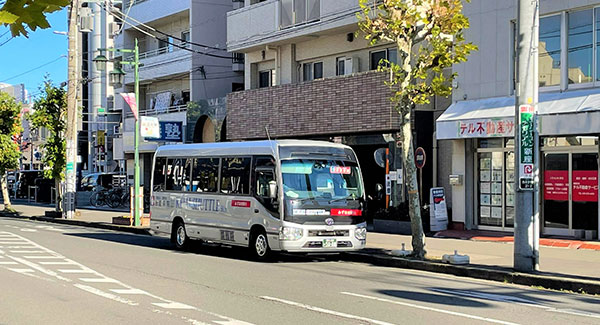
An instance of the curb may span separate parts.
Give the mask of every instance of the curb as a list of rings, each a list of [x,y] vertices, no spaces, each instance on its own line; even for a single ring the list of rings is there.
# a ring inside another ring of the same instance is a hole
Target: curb
[[[17,214],[11,214],[0,212],[0,216],[16,218],[21,219],[27,219],[37,221],[71,225],[94,228],[101,229],[118,231],[125,232],[142,235],[151,235],[149,228],[134,227],[110,224],[106,223],[92,222],[85,221],[72,219],[50,218],[43,216],[21,216]]]
[[[517,272],[490,267],[490,268],[474,266],[464,266],[447,264],[431,261],[424,261],[384,255],[380,253],[350,252],[345,254],[350,262],[351,261],[371,264],[379,266],[402,268],[454,275],[459,276],[521,285],[542,287],[546,289],[559,290],[564,290],[586,294],[600,294],[600,281],[595,281],[562,277],[540,274],[530,274]]]

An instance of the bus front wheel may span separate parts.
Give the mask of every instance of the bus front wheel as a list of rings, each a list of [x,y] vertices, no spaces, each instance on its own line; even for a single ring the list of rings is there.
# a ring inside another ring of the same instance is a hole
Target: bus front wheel
[[[260,230],[257,229],[252,232],[250,243],[250,249],[254,258],[258,260],[266,260],[270,253],[270,249],[268,243],[267,236],[264,230],[260,229]]]
[[[174,227],[173,240],[177,249],[182,250],[186,249],[188,246],[189,242],[189,238],[187,235],[184,223],[182,221],[178,221],[175,225]]]

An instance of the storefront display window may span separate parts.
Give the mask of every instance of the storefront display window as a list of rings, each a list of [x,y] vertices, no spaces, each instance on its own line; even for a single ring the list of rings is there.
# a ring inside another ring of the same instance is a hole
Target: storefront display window
[[[479,143],[477,158],[479,180],[477,188],[479,201],[477,215],[477,224],[481,226],[508,227],[513,227],[514,223],[514,153],[511,148],[504,148],[505,139],[481,139]]]

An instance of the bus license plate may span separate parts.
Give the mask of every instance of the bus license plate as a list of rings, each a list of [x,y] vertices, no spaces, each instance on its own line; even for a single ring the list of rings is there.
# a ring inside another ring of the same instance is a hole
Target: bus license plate
[[[324,239],[323,242],[323,247],[326,248],[336,247],[336,239]]]

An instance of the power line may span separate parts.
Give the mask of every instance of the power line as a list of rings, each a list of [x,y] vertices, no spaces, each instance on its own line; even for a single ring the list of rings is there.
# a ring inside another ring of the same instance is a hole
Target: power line
[[[13,36],[4,42],[0,44],[0,47],[6,44],[10,41],[16,37]]]
[[[5,82],[10,80],[21,76],[36,70],[42,68],[55,62],[61,59],[66,57],[66,55],[62,55],[57,58],[53,60],[39,66],[26,71],[1,81],[0,82]]]

